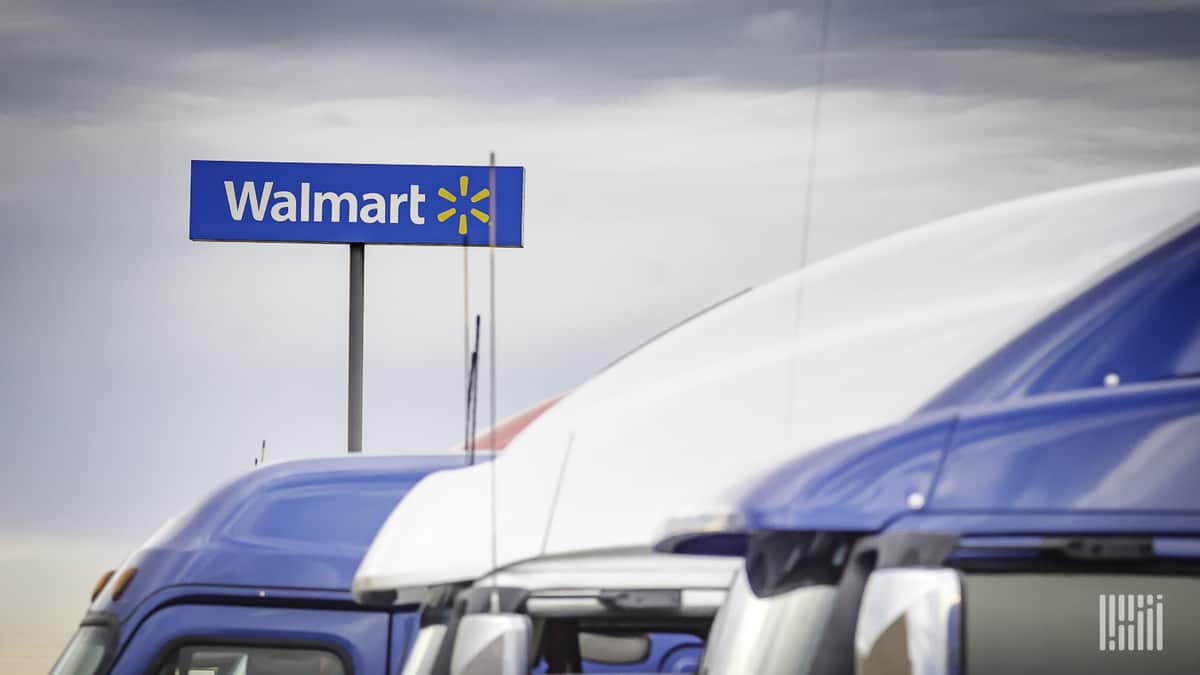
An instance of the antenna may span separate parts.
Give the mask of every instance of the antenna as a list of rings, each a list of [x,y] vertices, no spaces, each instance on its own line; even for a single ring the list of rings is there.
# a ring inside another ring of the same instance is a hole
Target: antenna
[[[476,334],[475,347],[470,355],[467,382],[467,393],[464,449],[467,453],[467,464],[472,466],[475,462],[476,430],[477,404],[478,394],[477,388],[480,323],[480,317],[476,314],[475,326]]]
[[[490,396],[489,412],[490,416],[489,449],[495,454],[496,402],[496,342],[495,325],[496,321],[495,292],[495,252],[498,215],[496,207],[495,152],[489,152],[489,265],[490,285],[489,316],[490,328],[489,345],[490,353],[489,364],[490,372],[489,376]],[[493,583],[493,592],[491,600],[492,611],[498,611],[499,602],[498,581],[494,572],[497,565],[497,500],[496,461],[494,456],[489,466],[491,490],[491,564]]]
[[[804,208],[801,224],[800,270],[807,268],[809,252],[809,236],[814,200],[815,175],[817,166],[817,144],[819,136],[826,69],[826,59],[833,5],[833,0],[825,0],[820,37],[814,98],[810,129]],[[799,334],[804,308],[804,299],[807,283],[801,280],[797,293],[794,332]],[[794,406],[788,405],[786,416],[786,428],[789,438],[794,431]],[[793,364],[789,387],[789,399],[794,395],[795,383],[798,375],[797,367]]]
[[[260,456],[254,459],[254,466],[258,466],[265,462],[265,456],[266,440],[264,439],[261,441]]]
[[[817,144],[820,128],[826,66],[826,58],[833,0],[825,0],[822,21],[818,57],[816,84],[810,128],[809,151],[805,191],[805,202],[802,222],[801,261],[801,268],[806,267],[808,255],[810,223],[811,219],[817,155]]]

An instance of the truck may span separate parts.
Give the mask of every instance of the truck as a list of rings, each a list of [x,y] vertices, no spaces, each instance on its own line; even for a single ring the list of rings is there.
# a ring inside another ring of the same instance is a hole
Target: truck
[[[168,522],[118,568],[101,575],[83,620],[51,671],[52,675],[164,675],[282,673],[297,675],[347,675],[351,673],[392,673],[407,654],[418,617],[412,606],[376,612],[356,605],[348,592],[354,571],[379,526],[410,487],[429,472],[463,465],[461,453],[423,456],[355,456],[270,463],[253,470],[220,487],[186,513]]]
[[[353,573],[383,520],[417,480],[434,471],[462,466],[469,462],[462,444],[448,452],[420,455],[354,456],[267,464],[222,486],[183,515],[168,521],[118,569],[106,571],[98,578],[84,620],[51,671],[55,675],[101,675],[107,673],[207,673],[302,672],[311,666],[319,673],[394,673],[403,664],[416,627],[414,607],[371,613],[354,605],[348,592]],[[481,433],[471,445],[481,451],[474,458],[484,463],[561,397],[555,395]],[[197,650],[202,642],[215,648]]]
[[[806,451],[745,490],[723,517],[697,513],[667,522],[657,550],[704,552],[742,538],[746,561],[713,628],[701,673],[881,673],[1190,673],[1200,659],[1200,435],[1200,210],[1149,243],[927,400],[910,419]],[[785,626],[791,640],[770,645],[761,636],[771,626]]]
[[[979,659],[1030,647],[1045,647],[1056,621],[1030,620],[1018,640],[1002,633],[1006,598],[1021,599],[1034,614],[1066,595],[1051,593],[1073,563],[1100,561],[1060,589],[1111,588],[1106,610],[1125,629],[1126,598],[1178,595],[1182,613],[1193,598],[1200,472],[1200,168],[1134,177],[1045,194],[938,221],[831,258],[740,295],[653,341],[567,395],[488,465],[436,473],[423,480],[394,509],[360,565],[352,589],[363,606],[423,603],[418,659],[406,674],[525,673],[553,653],[560,672],[579,672],[585,604],[551,618],[545,607],[562,596],[604,606],[603,635],[678,619],[711,580],[690,575],[726,556],[735,563],[731,583],[697,635],[705,640],[702,673],[998,672]],[[1062,557],[1065,567],[1027,567],[1025,576],[974,577],[951,561],[974,559],[984,566]],[[590,573],[608,559],[632,560],[628,580]],[[472,504],[462,519],[438,517],[438,503]],[[559,565],[558,580],[524,574],[541,566]],[[1164,585],[1137,570],[1179,572]],[[896,608],[913,608],[911,623],[895,628]],[[432,543],[411,554],[402,545],[415,537]],[[1022,665],[1046,649],[1027,648]]]
[[[214,491],[182,516],[169,520],[118,568],[101,574],[82,622],[51,671],[52,675],[256,675],[263,674],[300,675],[399,674],[412,650],[419,625],[418,604],[370,609],[355,604],[349,590],[354,572],[384,519],[416,481],[433,472],[465,465],[461,447],[449,452],[425,455],[350,456],[271,463],[248,472]],[[624,672],[699,663],[699,639],[662,633],[587,642],[583,651],[602,672]],[[555,396],[509,418],[476,439],[478,461],[487,462],[519,431],[555,403]]]

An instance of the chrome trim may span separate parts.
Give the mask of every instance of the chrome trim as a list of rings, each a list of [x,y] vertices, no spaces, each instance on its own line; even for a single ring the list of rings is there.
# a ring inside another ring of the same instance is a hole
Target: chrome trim
[[[720,556],[685,556],[623,550],[608,552],[592,552],[586,555],[538,558],[506,567],[476,581],[473,585],[523,588],[535,593],[547,590],[576,589],[727,589],[743,563],[741,558]]]
[[[456,630],[449,675],[527,675],[530,661],[529,650],[532,634],[532,625],[528,616],[521,614],[488,613],[467,615],[460,619]]]
[[[622,609],[602,600],[611,591],[607,589],[555,589],[535,591],[526,603],[526,611],[530,616],[546,618],[570,617],[609,616],[622,613]],[[707,589],[680,589],[681,601],[677,607],[654,609],[655,614],[677,617],[711,617],[717,613],[727,595],[725,590]]]

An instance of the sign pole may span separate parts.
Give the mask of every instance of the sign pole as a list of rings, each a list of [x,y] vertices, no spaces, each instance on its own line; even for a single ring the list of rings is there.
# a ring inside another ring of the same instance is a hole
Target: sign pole
[[[349,352],[348,403],[348,453],[362,453],[363,351],[365,243],[350,243],[349,248],[349,315],[348,348]]]

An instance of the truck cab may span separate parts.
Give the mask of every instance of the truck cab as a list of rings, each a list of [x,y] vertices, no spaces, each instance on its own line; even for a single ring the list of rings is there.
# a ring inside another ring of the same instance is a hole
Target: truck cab
[[[660,552],[713,553],[740,538],[746,561],[715,621],[701,673],[751,672],[897,674],[1084,673],[1185,673],[1200,663],[1200,482],[1200,213],[1195,213],[1112,268],[926,400],[909,419],[807,449],[744,489],[725,513],[695,513],[668,521],[657,547]]]
[[[355,604],[349,592],[353,574],[379,526],[412,485],[428,473],[464,464],[460,453],[434,456],[358,456],[267,464],[218,489],[186,514],[167,523],[118,569],[102,575],[80,627],[51,671],[52,675],[382,675],[399,672],[417,629],[416,605],[369,609]]]
[[[711,552],[717,536],[745,538],[746,558],[709,635],[701,673],[781,672],[886,674],[1117,673],[1189,673],[1200,658],[1200,516],[1200,379],[1192,378],[1057,395],[1050,398],[945,412],[829,446],[785,467],[748,492],[731,529],[673,534],[659,543],[663,551]],[[909,500],[893,491],[925,472],[924,500]],[[845,490],[862,496],[837,506],[828,497]]]

